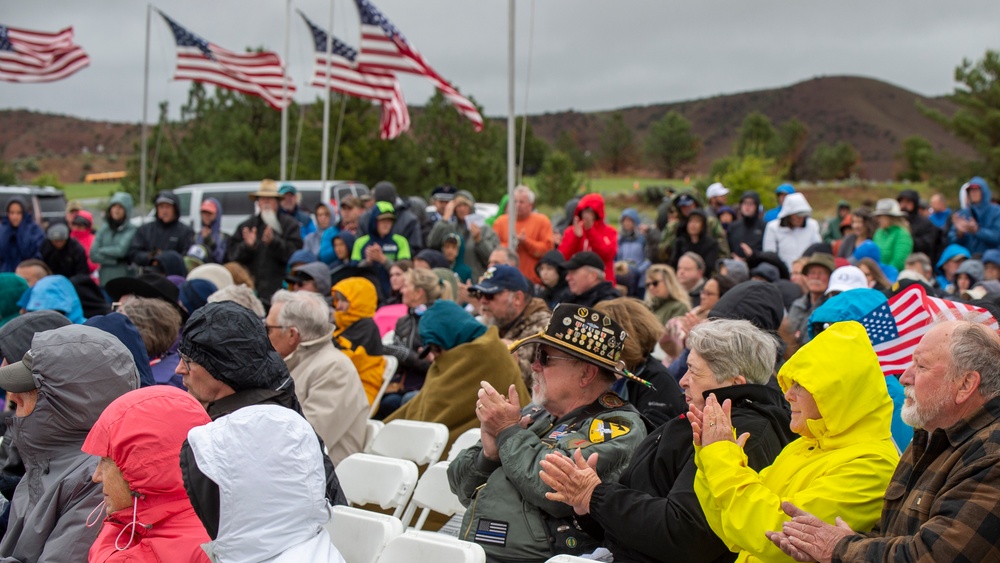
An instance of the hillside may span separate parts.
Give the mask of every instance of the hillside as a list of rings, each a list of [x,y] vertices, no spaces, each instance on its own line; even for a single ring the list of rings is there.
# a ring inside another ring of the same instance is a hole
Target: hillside
[[[697,171],[706,172],[712,161],[729,153],[736,140],[741,123],[747,114],[757,110],[766,115],[777,125],[794,116],[809,128],[809,136],[805,155],[817,144],[850,141],[862,155],[862,176],[883,181],[893,177],[895,170],[894,155],[900,151],[902,140],[911,135],[919,135],[928,139],[936,149],[971,158],[975,153],[938,124],[922,115],[916,106],[916,100],[950,115],[957,107],[944,98],[929,98],[878,80],[859,77],[839,76],[811,79],[788,87],[718,96],[697,100],[620,109],[626,122],[641,143],[651,124],[671,110],[676,110],[691,122],[696,133],[702,139],[703,149],[697,164]],[[585,148],[596,154],[604,121],[611,112],[580,113],[571,111],[532,116],[530,122],[536,135],[552,143],[563,130],[575,131]]]
[[[704,143],[696,171],[706,172],[712,160],[730,153],[743,118],[752,111],[761,111],[777,124],[795,116],[810,129],[805,155],[819,142],[831,143],[847,140],[862,153],[862,177],[879,180],[892,178],[897,165],[893,160],[906,136],[920,135],[928,139],[936,149],[971,158],[975,153],[936,123],[922,115],[916,107],[916,101],[950,114],[955,110],[954,104],[944,98],[929,98],[875,79],[845,76],[814,78],[788,87],[724,95],[697,100],[620,109],[640,143],[652,123],[669,111],[676,110],[689,119]],[[139,125],[84,120],[68,116],[44,114],[21,110],[1,110],[0,115],[0,158],[9,163],[18,162],[26,178],[38,172],[56,172],[64,182],[78,182],[86,172],[123,170],[128,156],[134,154],[139,137]],[[530,116],[530,120],[536,135],[552,143],[562,130],[575,131],[586,149],[596,153],[604,121],[610,112],[583,113],[567,111]]]

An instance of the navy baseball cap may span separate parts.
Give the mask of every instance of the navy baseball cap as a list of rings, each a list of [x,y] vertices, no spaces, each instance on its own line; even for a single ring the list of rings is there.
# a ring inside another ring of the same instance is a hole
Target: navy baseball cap
[[[469,288],[474,292],[490,295],[493,295],[505,290],[516,291],[520,291],[530,295],[531,289],[529,282],[517,268],[505,265],[497,265],[489,268],[484,274],[480,282]]]
[[[441,185],[434,188],[431,194],[431,200],[449,201],[453,200],[458,191],[454,186],[448,185]]]

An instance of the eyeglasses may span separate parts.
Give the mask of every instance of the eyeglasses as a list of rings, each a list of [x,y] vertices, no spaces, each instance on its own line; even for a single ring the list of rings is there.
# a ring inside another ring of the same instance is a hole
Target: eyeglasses
[[[548,353],[548,352],[540,347],[536,351],[534,358],[542,367],[548,367],[551,363],[552,360],[558,360],[579,361],[575,358],[566,356],[559,356]]]
[[[178,353],[182,364],[184,365],[185,371],[190,372],[191,370],[190,364],[194,361],[190,357],[182,353]]]
[[[272,330],[284,330],[290,327],[283,325],[269,325],[265,324],[265,329],[269,332]]]
[[[489,301],[493,301],[499,294],[499,292],[495,294],[491,294],[480,292],[475,292],[473,296],[478,299]]]
[[[659,280],[654,280],[652,281],[648,281],[647,284],[648,287],[658,287],[662,282]]]

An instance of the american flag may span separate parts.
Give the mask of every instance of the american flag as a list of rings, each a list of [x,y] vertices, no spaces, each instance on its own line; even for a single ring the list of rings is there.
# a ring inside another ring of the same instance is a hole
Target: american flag
[[[859,320],[866,329],[885,375],[900,376],[912,362],[913,350],[936,319],[953,320],[973,314],[972,320],[983,323],[997,331],[998,323],[987,310],[963,303],[928,296],[923,286],[913,283]]]
[[[239,53],[226,50],[192,33],[160,12],[170,27],[177,45],[177,65],[174,76],[174,80],[190,80],[212,84],[216,86],[263,98],[273,109],[280,109],[290,104],[295,88],[284,74],[284,65],[279,56],[273,52]],[[288,80],[287,97],[283,98],[283,84]]]
[[[356,63],[357,51],[340,41],[335,37],[329,37],[332,41],[332,51],[329,59],[330,77],[330,89],[351,96],[379,101],[382,105],[381,139],[393,139],[409,129],[410,119],[407,107],[398,81],[391,72],[367,69],[359,69]],[[311,86],[325,88],[327,84],[327,50],[328,34],[300,12],[312,35],[316,54],[315,69]]]
[[[90,65],[90,59],[84,50],[73,42],[74,35],[72,26],[56,33],[40,32],[0,25],[0,80],[21,83],[35,83],[56,81],[67,77]]]
[[[461,114],[470,120],[478,132],[483,129],[483,119],[473,103],[464,97],[432,68],[414,46],[409,43],[398,29],[368,0],[355,0],[361,17],[361,44],[358,62],[361,69],[370,69],[411,73],[424,76],[434,84],[457,110]]]

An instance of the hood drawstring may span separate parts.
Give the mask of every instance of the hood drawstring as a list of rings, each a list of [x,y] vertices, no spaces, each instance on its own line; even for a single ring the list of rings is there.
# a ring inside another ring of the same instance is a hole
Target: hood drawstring
[[[131,522],[125,526],[116,537],[115,544],[116,551],[124,551],[130,547],[134,538],[134,530],[139,523],[137,521],[137,501],[145,496],[141,494],[131,490],[131,495],[133,498],[133,517]],[[119,546],[120,537],[128,529],[130,533],[128,543],[122,547]]]
[[[106,505],[106,501],[101,501],[92,511],[85,520],[85,524],[88,528],[92,527],[102,520],[103,518],[94,519],[92,522],[91,519],[95,514],[104,509]]]

